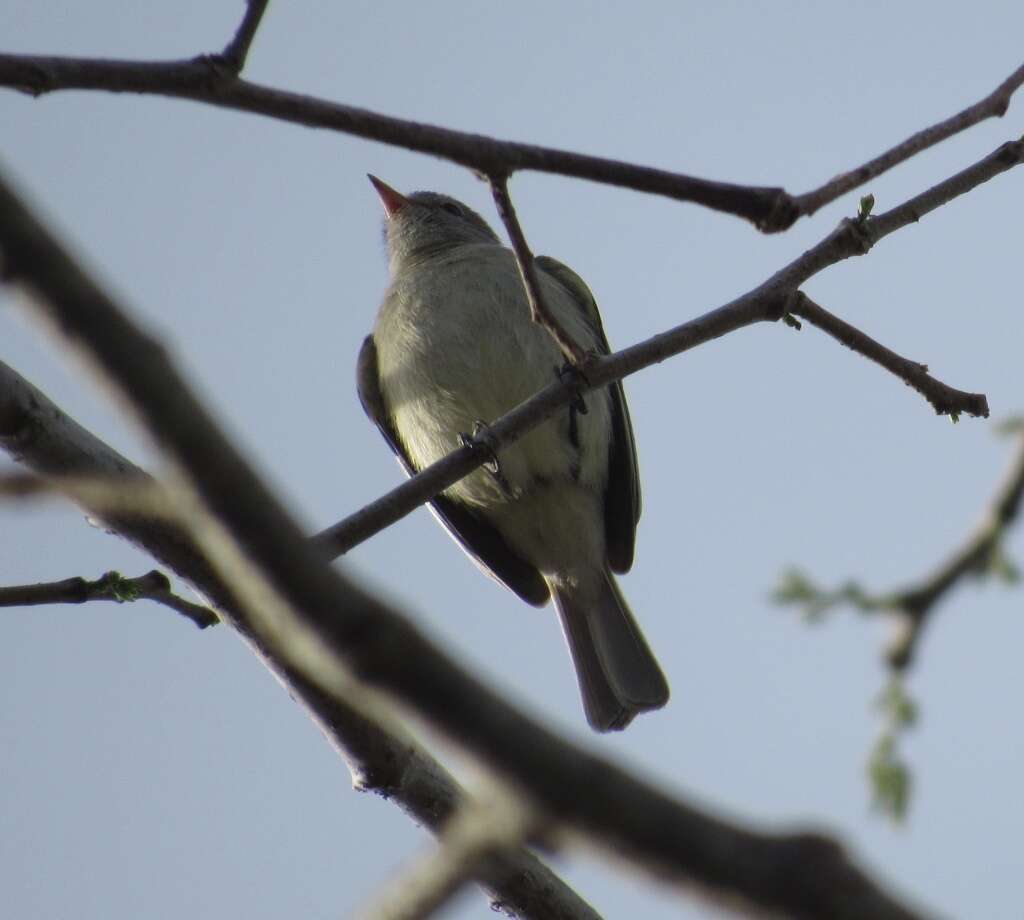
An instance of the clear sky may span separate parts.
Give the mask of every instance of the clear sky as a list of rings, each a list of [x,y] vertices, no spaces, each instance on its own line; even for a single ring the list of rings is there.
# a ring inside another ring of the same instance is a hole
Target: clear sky
[[[629,379],[645,499],[635,568],[621,583],[673,685],[671,705],[611,738],[588,733],[556,620],[483,579],[423,510],[354,552],[344,567],[389,596],[464,663],[551,725],[705,806],[772,829],[811,824],[836,832],[877,875],[948,917],[1019,918],[1024,751],[1019,715],[1022,595],[994,586],[961,588],[934,619],[909,685],[924,712],[904,751],[917,773],[910,821],[898,830],[870,812],[863,763],[880,725],[871,703],[883,682],[884,626],[847,613],[812,629],[766,600],[780,570],[797,562],[826,583],[853,577],[885,590],[935,565],[972,526],[1009,456],[992,422],[1021,408],[1020,219],[1024,170],[1015,170],[809,283],[815,299],[957,387],[987,392],[994,420],[951,424],[902,383],[816,332],[773,325],[743,331]],[[253,47],[247,78],[416,120],[622,158],[714,178],[806,190],[986,94],[1021,63],[1024,9],[1019,2],[561,4],[273,2]],[[354,359],[387,283],[378,201],[364,174],[370,170],[401,190],[444,190],[495,219],[486,188],[466,171],[419,154],[182,101],[81,93],[35,99],[0,90],[0,164],[140,322],[161,335],[219,417],[312,531],[328,525],[400,481],[399,470],[354,397]],[[393,805],[352,791],[345,766],[262,666],[225,627],[203,633],[150,604],[6,610],[0,620],[0,883],[8,916],[30,918],[346,917],[429,841]],[[739,220],[632,192],[530,173],[510,185],[532,246],[571,264],[595,290],[612,344],[627,345],[716,306],[755,285],[856,211],[858,191],[783,235],[765,238]],[[242,3],[103,1],[82,4],[2,0],[0,46],[9,51],[156,59],[219,50],[241,16]],[[1,507],[0,576],[5,584],[148,570],[149,561],[65,507]],[[149,466],[153,455],[115,405],[6,292],[0,299],[0,355],[85,425]],[[606,917],[706,917],[707,907],[576,851],[555,862]],[[869,185],[885,210],[1022,134],[1022,98],[1003,121],[986,123]],[[473,890],[443,915],[451,920],[490,915]],[[1007,548],[1020,561],[1024,540],[1014,533]]]

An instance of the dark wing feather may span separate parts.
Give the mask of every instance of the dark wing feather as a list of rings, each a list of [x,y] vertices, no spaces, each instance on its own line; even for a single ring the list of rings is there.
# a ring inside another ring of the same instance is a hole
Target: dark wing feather
[[[431,511],[451,535],[483,570],[532,605],[541,606],[549,600],[549,590],[539,571],[511,550],[499,532],[483,518],[442,494],[430,501]],[[408,475],[418,472],[407,454],[393,423],[381,391],[375,343],[371,334],[363,341],[357,364],[357,388],[360,401],[367,415],[376,425]]]
[[[641,514],[642,502],[635,444],[629,413],[621,381],[608,386],[611,399],[612,436],[609,459],[609,476],[605,496],[605,524],[608,560],[611,569],[619,574],[631,569],[634,554],[636,527]],[[536,260],[538,267],[558,282],[571,295],[598,339],[603,355],[610,352],[595,299],[586,284],[572,269],[555,259],[540,255]]]

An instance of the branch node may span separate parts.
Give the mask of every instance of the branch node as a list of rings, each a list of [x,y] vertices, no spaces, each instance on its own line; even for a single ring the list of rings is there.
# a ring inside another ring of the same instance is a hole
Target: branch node
[[[198,65],[202,68],[204,75],[201,79],[209,92],[221,92],[225,86],[237,80],[239,71],[232,60],[222,52],[215,53],[204,53],[192,58],[192,63]]]
[[[766,233],[775,233],[788,230],[802,214],[797,199],[782,188],[771,189],[774,194],[774,198],[771,208],[766,216],[756,221],[755,225],[759,231]]]
[[[774,322],[782,320],[788,325],[799,330],[801,325],[794,315],[798,313],[805,297],[801,291],[797,290],[778,294],[767,300],[764,309],[764,316],[766,320]]]
[[[217,57],[233,76],[237,77],[243,69],[253,40],[262,18],[266,10],[269,0],[246,0],[246,11],[240,24],[231,40]]]
[[[1021,163],[1024,158],[1024,136],[1020,139],[1006,142],[999,147],[995,154],[995,159],[999,162],[1008,166],[1012,166]]]
[[[37,61],[27,61],[25,67],[27,79],[14,85],[13,89],[31,96],[37,98],[57,88],[57,82],[52,72],[43,64]]]
[[[845,235],[849,242],[850,248],[853,253],[859,255],[865,255],[870,251],[875,242],[871,227],[873,219],[866,216],[855,218],[843,218],[840,222],[839,231]]]

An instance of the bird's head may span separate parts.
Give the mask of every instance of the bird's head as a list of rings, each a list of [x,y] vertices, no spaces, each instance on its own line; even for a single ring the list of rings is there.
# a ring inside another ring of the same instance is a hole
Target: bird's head
[[[392,268],[407,261],[430,256],[447,248],[463,244],[500,244],[499,238],[480,215],[461,202],[443,194],[421,191],[405,196],[371,174],[369,178],[381,199],[385,213],[384,231]]]

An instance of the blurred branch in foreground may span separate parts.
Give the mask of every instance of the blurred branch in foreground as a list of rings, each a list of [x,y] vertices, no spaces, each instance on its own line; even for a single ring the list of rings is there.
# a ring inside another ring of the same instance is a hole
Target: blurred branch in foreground
[[[294,698],[304,705],[349,766],[355,789],[379,794],[435,833],[439,834],[464,799],[460,786],[441,764],[409,737],[390,733],[361,715],[348,703],[328,698],[317,686],[258,646],[251,636],[245,636],[267,665],[277,674]],[[0,447],[29,468],[48,476],[65,476],[82,483],[94,479],[138,483],[146,474],[68,416],[37,389],[0,361]],[[110,489],[70,490],[75,501],[112,531],[145,551],[198,589],[219,610],[231,611],[236,605],[231,591],[181,529],[162,516],[150,517],[109,508]],[[526,848],[491,856],[476,867],[473,878],[483,886],[493,900],[524,918],[564,917],[568,920],[597,920],[597,913]]]

